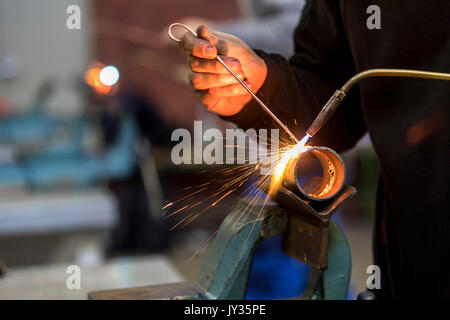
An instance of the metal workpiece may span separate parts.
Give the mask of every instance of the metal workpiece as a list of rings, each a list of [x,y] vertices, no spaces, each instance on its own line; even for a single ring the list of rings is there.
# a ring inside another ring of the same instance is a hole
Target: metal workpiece
[[[450,81],[450,74],[446,73],[434,72],[418,70],[402,69],[390,69],[380,68],[378,69],[371,69],[358,73],[347,81],[340,89],[335,92],[323,107],[307,131],[307,134],[312,137],[322,128],[335,112],[341,104],[349,90],[358,82],[363,79],[374,77],[400,77],[424,79],[445,80]]]
[[[284,171],[283,182],[284,187],[292,191],[302,198],[307,200],[324,201],[329,199],[337,194],[341,189],[344,183],[345,175],[345,166],[340,156],[333,150],[329,148],[320,146],[318,147],[308,147],[296,157],[289,161]],[[322,172],[322,176],[312,176],[303,183],[305,172],[301,171],[305,166],[308,158],[312,158],[317,159],[321,166]]]
[[[283,234],[282,245],[283,252],[309,265],[318,270],[324,270],[328,268],[330,252],[329,247],[330,240],[329,229],[330,223],[333,223],[331,219],[337,208],[346,200],[352,197],[356,192],[355,188],[345,184],[336,195],[325,201],[306,201],[295,194],[294,192],[284,188],[280,188],[277,193],[272,196],[275,201],[284,209],[288,212],[288,223],[287,232]],[[346,244],[338,249],[347,252]]]
[[[306,289],[301,296],[296,299],[302,300],[342,300],[346,299],[350,282],[351,272],[351,254],[348,242],[343,231],[333,220],[330,220],[328,231],[328,267],[324,270],[310,268],[307,285]]]
[[[345,166],[340,156],[332,149],[325,147],[309,147],[289,161],[283,173],[281,186],[271,194],[272,199],[282,208],[288,212],[288,224],[287,231],[283,234],[282,249],[285,253],[309,265],[318,270],[324,270],[328,269],[329,243],[329,228],[332,216],[339,205],[345,200],[353,196],[357,192],[354,187],[344,185],[345,175]],[[322,176],[312,175],[311,162],[316,166],[320,164]],[[340,249],[345,251],[346,244]]]

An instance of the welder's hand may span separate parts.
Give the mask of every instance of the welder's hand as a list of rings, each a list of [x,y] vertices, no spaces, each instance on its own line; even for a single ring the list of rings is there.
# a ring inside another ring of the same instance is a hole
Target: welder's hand
[[[248,45],[238,38],[228,34],[217,32],[211,32],[204,26],[199,26],[197,30],[198,38],[187,31],[183,36],[180,43],[181,48],[189,55],[188,60],[191,71],[190,77],[190,81],[196,95],[200,102],[204,104],[209,110],[217,113],[223,116],[230,116],[237,113],[251,100],[251,96],[225,68],[215,59],[218,54],[231,70],[242,79],[251,90],[256,93],[260,89],[264,82],[267,74],[267,67],[263,59],[258,56]]]

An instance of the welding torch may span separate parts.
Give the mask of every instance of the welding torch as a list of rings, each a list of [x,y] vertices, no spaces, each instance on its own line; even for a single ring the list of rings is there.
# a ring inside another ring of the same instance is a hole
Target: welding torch
[[[309,128],[306,133],[309,137],[313,137],[326,123],[336,111],[341,104],[349,90],[359,81],[366,78],[375,77],[399,77],[418,78],[427,79],[450,80],[450,74],[417,70],[401,69],[370,69],[365,71],[364,71],[357,74],[350,79],[343,85],[341,89],[335,91],[331,97],[323,107]]]
[[[308,129],[304,138],[300,142],[297,138],[289,129],[252,91],[225,63],[218,55],[216,58],[233,77],[246,89],[263,109],[281,128],[287,132],[296,143],[302,142],[304,144],[307,140],[315,135],[326,123],[332,116],[345,98],[349,90],[358,82],[363,79],[373,77],[403,77],[429,79],[450,80],[450,74],[417,70],[401,69],[371,69],[358,73],[346,82],[341,89],[336,90],[320,111],[313,122]],[[169,26],[168,34],[171,39],[177,42],[182,41],[173,35],[172,29],[177,26],[181,27],[198,37],[197,33],[189,27],[181,23],[174,23]]]

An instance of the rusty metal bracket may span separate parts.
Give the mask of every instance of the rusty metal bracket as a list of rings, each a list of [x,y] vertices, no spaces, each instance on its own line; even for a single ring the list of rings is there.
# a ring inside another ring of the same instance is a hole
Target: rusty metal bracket
[[[337,207],[345,200],[356,194],[356,189],[350,186],[344,185],[341,190],[334,198],[324,202],[318,202],[314,201],[308,202],[303,200],[290,190],[282,188],[274,195],[274,200],[278,202],[280,206],[288,212],[288,227],[287,232],[283,235],[282,248],[285,253],[317,269],[323,270],[327,268],[328,264],[328,232],[329,222]]]

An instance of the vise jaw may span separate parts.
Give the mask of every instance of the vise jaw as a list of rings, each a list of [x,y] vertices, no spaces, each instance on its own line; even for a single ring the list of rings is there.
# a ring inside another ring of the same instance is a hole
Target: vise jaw
[[[351,197],[356,193],[356,189],[350,186],[344,185],[338,194],[332,198],[325,201],[311,201],[303,200],[293,192],[285,188],[280,188],[273,197],[276,202],[288,212],[288,222],[287,229],[282,238],[282,250],[287,254],[305,263],[318,270],[325,270],[328,266],[328,231],[330,220],[336,209],[343,201]]]

